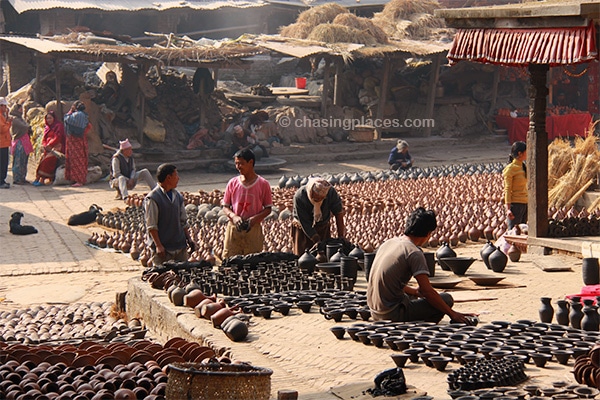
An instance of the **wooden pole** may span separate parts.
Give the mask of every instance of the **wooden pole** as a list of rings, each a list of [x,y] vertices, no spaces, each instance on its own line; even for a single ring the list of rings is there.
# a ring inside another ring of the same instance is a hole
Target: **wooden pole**
[[[380,86],[378,106],[377,108],[376,119],[378,122],[375,128],[375,140],[380,140],[382,137],[382,133],[383,131],[382,126],[388,93],[389,85],[389,78],[391,71],[391,61],[389,57],[384,57],[384,63],[383,74]]]
[[[547,81],[547,73],[550,67],[546,64],[530,64],[528,68],[530,73],[529,129],[527,136],[527,160],[528,200],[528,225],[530,237],[546,237],[548,233],[548,137],[546,130],[546,98],[548,94]]]
[[[439,70],[441,62],[442,57],[442,53],[438,53],[440,54],[435,55],[433,59],[432,68],[430,74],[429,90],[428,93],[426,107],[426,113],[425,118],[428,120],[432,120],[433,118],[435,103],[435,99],[436,89],[439,77]],[[431,125],[427,123],[423,131],[423,135],[427,137],[431,136]]]
[[[497,101],[498,89],[500,73],[499,70],[500,66],[496,66],[494,70],[491,99],[490,108],[488,112],[488,117],[492,115],[494,111]]]
[[[336,57],[335,62],[336,71],[335,69],[334,88],[334,100],[333,104],[337,106],[342,106],[343,104],[341,85],[343,83],[341,82],[342,78],[341,76],[343,73],[343,63],[341,59],[337,58]]]
[[[327,102],[330,84],[330,60],[326,57],[325,62],[323,84],[321,99],[321,115],[324,119],[326,117],[327,109]]]
[[[60,59],[54,59],[55,86],[55,91],[57,103],[57,110],[60,121],[63,121],[64,113],[62,106],[61,91],[60,68]]]
[[[35,85],[33,94],[34,96],[34,101],[38,103],[40,103],[40,90],[41,86],[40,79],[41,75],[40,68],[41,70],[40,63],[40,58],[36,56],[35,59]]]

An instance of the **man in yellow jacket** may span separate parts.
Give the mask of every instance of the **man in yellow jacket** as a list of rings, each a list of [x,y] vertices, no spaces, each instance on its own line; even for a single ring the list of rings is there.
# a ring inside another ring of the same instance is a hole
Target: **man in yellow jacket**
[[[8,171],[9,155],[9,148],[11,144],[11,134],[10,136],[11,119],[9,116],[8,103],[4,97],[0,97],[0,189],[7,189],[11,186],[6,181]]]

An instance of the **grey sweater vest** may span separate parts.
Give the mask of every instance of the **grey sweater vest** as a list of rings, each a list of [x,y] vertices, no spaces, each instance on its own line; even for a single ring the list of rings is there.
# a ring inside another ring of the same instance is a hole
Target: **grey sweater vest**
[[[173,203],[170,200],[162,190],[158,184],[147,196],[149,198],[155,201],[158,206],[159,211],[158,220],[158,232],[161,243],[167,251],[173,251],[182,249],[186,247],[186,238],[183,227],[180,222],[180,211],[184,204],[183,198],[179,192],[175,191],[172,192],[176,198]]]

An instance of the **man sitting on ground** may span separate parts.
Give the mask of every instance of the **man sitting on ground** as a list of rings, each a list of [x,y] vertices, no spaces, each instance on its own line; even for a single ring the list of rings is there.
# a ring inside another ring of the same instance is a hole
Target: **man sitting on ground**
[[[120,141],[119,150],[113,155],[111,163],[111,170],[110,187],[116,189],[117,193],[115,198],[119,200],[127,200],[128,194],[128,190],[134,189],[138,181],[141,179],[152,189],[157,185],[147,168],[136,172],[135,162],[133,156],[133,151],[132,146],[128,139]]]

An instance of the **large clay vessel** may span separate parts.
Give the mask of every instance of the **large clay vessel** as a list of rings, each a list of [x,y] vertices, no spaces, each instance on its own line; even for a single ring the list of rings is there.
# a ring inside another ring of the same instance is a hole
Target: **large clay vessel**
[[[569,313],[568,304],[566,300],[557,300],[557,307],[555,315],[556,321],[556,322],[561,325],[568,326],[569,324]]]
[[[583,317],[583,313],[582,310],[583,306],[581,303],[579,298],[572,298],[571,300],[570,307],[569,320],[571,327],[577,329],[581,329],[581,321]]]
[[[589,258],[583,258],[582,263],[582,273],[583,283],[586,285],[596,285],[600,283],[600,270],[598,258],[591,257]]]
[[[448,243],[446,242],[442,242],[442,244],[438,249],[436,252],[436,257],[438,260],[442,258],[452,257],[456,257],[457,256],[455,251],[451,249]],[[446,266],[442,263],[440,263],[440,266],[445,270],[450,270],[450,268]]]
[[[312,255],[307,248],[306,250],[298,260],[298,266],[300,269],[308,274],[312,274],[314,271],[315,267],[318,262],[317,258]]]
[[[598,307],[594,305],[586,305],[583,309],[584,315],[581,322],[581,329],[587,331],[598,331],[600,323],[600,317],[598,313]]]
[[[521,250],[513,244],[512,244],[508,250],[507,251],[507,255],[509,258],[511,262],[517,262],[520,260],[521,254]]]
[[[502,252],[499,248],[495,248],[497,249],[489,255],[488,260],[490,266],[493,271],[499,273],[503,272],[507,264],[508,260],[507,255]]]
[[[247,337],[248,333],[248,327],[244,321],[242,321],[235,316],[231,316],[225,320],[221,326],[222,329],[229,339],[236,342],[243,340]]]
[[[541,299],[540,297],[541,303],[541,305],[539,309],[539,313],[540,321],[546,323],[551,323],[554,315],[554,309],[551,304],[551,298],[549,297],[542,297]]]
[[[331,259],[338,251],[338,250],[342,248],[342,245],[338,243],[339,244],[328,244],[326,247],[326,256],[328,261],[331,261]]]
[[[487,242],[483,247],[480,252],[480,255],[485,265],[488,269],[492,269],[491,268],[489,264],[489,257],[496,249],[496,248],[492,243],[491,241],[487,241]]]

